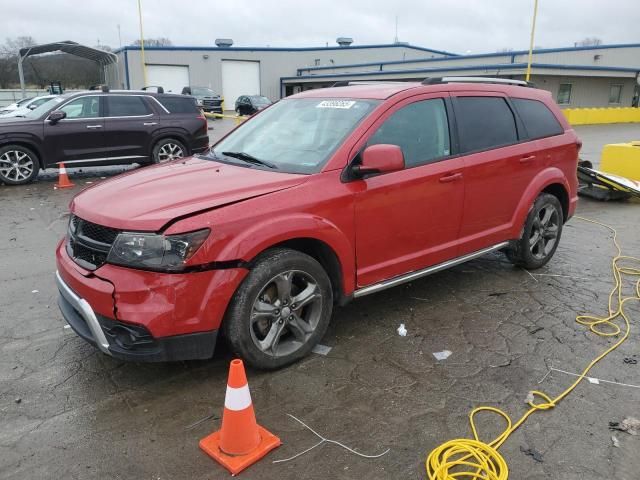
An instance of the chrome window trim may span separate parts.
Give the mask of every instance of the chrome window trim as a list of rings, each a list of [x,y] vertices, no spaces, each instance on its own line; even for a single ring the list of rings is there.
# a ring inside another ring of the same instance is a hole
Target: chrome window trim
[[[154,99],[167,113],[170,113],[156,98],[149,95],[141,94],[130,94],[104,93],[102,94],[87,94],[72,98],[60,105],[49,113],[45,119],[45,121],[49,121],[49,114],[64,107],[70,103],[77,100],[88,97],[106,97],[110,96],[131,97],[142,97]],[[95,117],[71,118],[66,118],[59,121],[58,123],[66,121],[94,120],[107,119],[137,118],[146,118],[154,116],[154,113],[144,115],[122,116],[111,116],[107,117],[103,116]]]

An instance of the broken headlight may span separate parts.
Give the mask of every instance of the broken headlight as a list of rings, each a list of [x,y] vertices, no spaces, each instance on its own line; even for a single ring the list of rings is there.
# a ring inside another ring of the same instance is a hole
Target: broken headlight
[[[188,233],[173,235],[166,235],[146,233],[124,232],[118,235],[111,248],[106,262],[118,265],[142,269],[176,271],[182,270],[186,261],[193,256],[198,249],[204,242],[210,233],[209,228]]]

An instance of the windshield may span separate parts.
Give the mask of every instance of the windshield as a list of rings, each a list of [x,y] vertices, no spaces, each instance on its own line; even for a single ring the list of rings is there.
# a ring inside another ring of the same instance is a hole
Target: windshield
[[[263,96],[250,96],[251,100],[253,104],[258,105],[267,105],[271,104],[271,101],[267,98]]]
[[[16,102],[16,106],[20,107],[23,106],[34,99],[36,97],[29,97]]]
[[[66,97],[60,96],[51,99],[34,109],[24,114],[24,117],[34,119],[39,118],[48,113],[65,100]]]
[[[215,92],[212,90],[208,88],[202,87],[192,87],[191,90],[191,94],[194,96],[216,96]]]
[[[380,102],[375,100],[315,99],[285,99],[273,105],[246,123],[242,125],[213,147],[209,155],[215,156],[231,163],[239,163],[222,152],[239,152],[271,164],[273,168],[286,172],[308,174],[318,172],[334,152],[364,117],[372,111]],[[256,168],[263,168],[255,165],[242,164]]]

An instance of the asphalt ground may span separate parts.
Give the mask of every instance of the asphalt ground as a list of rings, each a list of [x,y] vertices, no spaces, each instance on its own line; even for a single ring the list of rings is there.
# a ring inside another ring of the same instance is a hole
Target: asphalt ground
[[[604,314],[612,282],[611,259],[614,252],[608,231],[574,218],[566,226],[556,255],[546,267],[531,273],[512,267],[501,254],[490,255],[418,281],[354,301],[337,310],[322,344],[332,347],[327,356],[315,354],[292,366],[276,372],[247,371],[258,422],[282,438],[283,445],[240,475],[246,479],[425,479],[423,462],[428,452],[444,441],[470,435],[467,414],[478,405],[498,406],[516,418],[526,409],[524,399],[532,388],[556,395],[574,381],[572,376],[554,371],[547,376],[550,367],[576,373],[614,340],[596,337],[574,321],[576,313]],[[54,247],[65,231],[68,200],[88,184],[124,170],[112,167],[71,172],[74,189],[54,190],[55,172],[44,172],[33,185],[0,188],[2,210],[0,238],[0,479],[223,479],[229,474],[197,448],[199,439],[219,428],[230,355],[222,343],[212,360],[166,364],[126,364],[98,352],[67,328],[56,304]],[[501,448],[514,480],[594,480],[598,479],[637,480],[640,469],[640,437],[609,429],[609,423],[640,414],[640,363],[625,363],[624,359],[640,359],[640,307],[628,303],[633,328],[629,340],[594,369],[591,376],[625,385],[585,382],[553,410],[533,415]],[[625,254],[640,256],[640,202],[598,202],[582,198],[577,214],[609,223],[617,229]],[[603,143],[640,139],[640,125],[578,127],[584,143],[583,157],[597,160]],[[366,454],[389,453],[377,459],[361,458],[327,443],[290,462],[274,464],[273,460],[287,458],[315,444],[319,439],[286,415],[294,415],[322,434]],[[491,439],[503,429],[502,419],[487,415],[477,418],[482,439]],[[214,139],[233,126],[233,120],[212,121]],[[452,351],[446,360],[437,361],[433,352]],[[399,336],[396,329],[403,322],[408,336]]]

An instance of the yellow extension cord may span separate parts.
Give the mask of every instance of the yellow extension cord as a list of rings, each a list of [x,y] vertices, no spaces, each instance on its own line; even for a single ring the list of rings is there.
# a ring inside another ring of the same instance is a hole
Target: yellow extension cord
[[[580,315],[575,318],[578,323],[588,327],[596,335],[605,337],[618,336],[623,330],[613,321],[618,318],[622,318],[625,325],[625,332],[619,340],[589,363],[574,383],[552,400],[545,392],[531,391],[532,396],[542,399],[540,403],[528,402],[530,407],[517,422],[513,423],[508,414],[498,408],[490,407],[480,407],[472,410],[469,420],[474,439],[453,439],[434,449],[428,456],[425,463],[428,480],[482,479],[487,480],[508,480],[508,465],[498,450],[511,434],[523,424],[531,414],[537,411],[551,409],[572,392],[598,362],[618,347],[628,338],[630,331],[630,321],[623,309],[625,303],[632,300],[640,300],[640,278],[635,285],[635,296],[623,296],[623,275],[640,276],[640,258],[622,255],[622,251],[617,239],[617,231],[612,227],[598,221],[580,217],[573,217],[581,220],[604,227],[613,233],[613,242],[618,252],[611,262],[615,284],[609,295],[608,307],[609,313],[605,318],[592,315]],[[474,420],[476,414],[483,411],[498,414],[505,420],[507,427],[500,435],[487,444],[480,440]],[[619,261],[635,262],[639,266],[627,267],[619,265]],[[617,294],[617,305],[614,305],[614,298]]]

